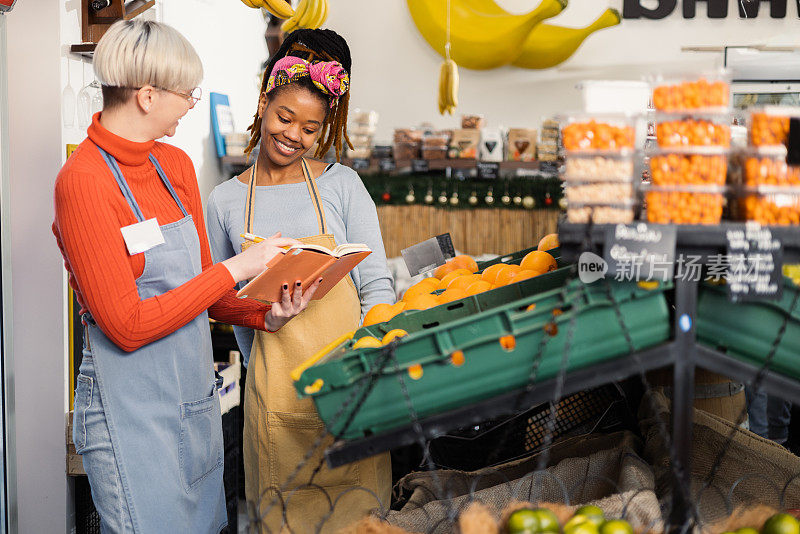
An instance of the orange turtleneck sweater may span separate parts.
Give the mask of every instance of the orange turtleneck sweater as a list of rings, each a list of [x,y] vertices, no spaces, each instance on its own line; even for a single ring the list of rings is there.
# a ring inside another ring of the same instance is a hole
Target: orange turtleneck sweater
[[[207,309],[212,319],[265,331],[264,316],[270,307],[256,302],[235,298],[234,279],[224,265],[212,263],[197,180],[191,160],[183,151],[170,145],[153,141],[142,143],[129,141],[106,130],[100,123],[98,112],[88,130],[88,138],[82,142],[60,171],[55,184],[55,219],[52,227],[69,273],[69,283],[76,293],[83,312],[88,310],[106,335],[123,350],[132,351],[176,331]],[[144,270],[144,253],[129,255],[120,228],[138,222],[96,145],[100,146],[115,158],[145,218],[157,218],[159,226],[180,220],[184,216],[147,158],[150,153],[158,160],[196,226],[201,247],[202,273],[167,293],[143,300],[139,296],[135,282]]]

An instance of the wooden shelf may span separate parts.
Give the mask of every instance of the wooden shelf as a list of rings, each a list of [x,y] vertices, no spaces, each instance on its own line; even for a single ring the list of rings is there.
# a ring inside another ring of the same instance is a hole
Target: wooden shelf
[[[95,43],[83,43],[79,44],[75,44],[71,45],[70,50],[71,53],[76,54],[89,59],[93,59],[94,52],[96,48],[97,44]]]
[[[132,0],[125,3],[123,18],[125,20],[131,20],[151,7],[155,6],[155,0]]]

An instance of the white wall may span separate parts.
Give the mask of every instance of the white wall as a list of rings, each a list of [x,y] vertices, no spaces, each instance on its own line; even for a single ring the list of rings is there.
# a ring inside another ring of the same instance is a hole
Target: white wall
[[[800,45],[800,23],[795,2],[790,0],[786,19],[769,19],[767,3],[762,6],[759,19],[739,20],[736,8],[737,2],[731,1],[728,19],[707,19],[704,2],[698,2],[697,18],[683,20],[680,5],[670,17],[662,20],[624,20],[620,26],[604,30],[590,37],[571,59],[553,69],[538,71],[506,67],[489,71],[460,70],[460,104],[457,113],[483,113],[490,126],[536,126],[544,116],[578,108],[582,104],[575,83],[583,79],[636,79],[656,69],[712,65],[716,59],[715,55],[680,52],[682,46],[768,43]],[[456,127],[460,119],[440,116],[436,108],[439,66],[442,59],[420,35],[409,14],[406,0],[353,1],[333,1],[327,26],[344,35],[350,44],[354,65],[351,106],[378,110],[381,114],[377,137],[389,141],[394,127],[415,125],[427,120],[441,127]],[[548,23],[577,27],[587,25],[608,6],[608,2],[593,0],[570,0],[568,9]],[[497,0],[498,4],[516,12],[530,11],[540,0]],[[643,6],[655,3],[642,0]]]
[[[67,483],[65,475],[65,442],[64,395],[65,387],[63,329],[64,318],[62,310],[64,291],[62,262],[50,227],[53,215],[52,194],[54,181],[62,162],[62,143],[60,127],[59,0],[20,1],[7,19],[7,43],[9,86],[10,170],[11,263],[13,290],[12,334],[15,387],[18,508],[19,532],[64,532],[67,527]]]

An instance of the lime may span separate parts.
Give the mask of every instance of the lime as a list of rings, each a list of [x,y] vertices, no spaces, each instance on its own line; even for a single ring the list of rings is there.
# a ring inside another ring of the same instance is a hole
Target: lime
[[[508,534],[534,534],[538,532],[539,524],[535,510],[524,508],[514,511],[509,517],[506,526]]]
[[[750,527],[742,527],[744,528],[737,529],[733,534],[759,534],[759,532],[757,529]]]
[[[600,534],[633,534],[633,528],[627,521],[623,520],[610,520],[603,523],[599,530]]]
[[[602,509],[596,506],[592,505],[586,505],[579,508],[575,511],[575,515],[581,515],[586,517],[589,521],[593,523],[598,527],[599,527],[604,523],[605,519],[604,513]]]
[[[564,528],[565,533],[567,530],[589,521],[587,517],[583,515],[578,515],[576,514],[565,523]]]
[[[761,530],[761,534],[800,534],[800,523],[791,515],[783,513],[779,513],[769,518],[764,524]]]
[[[599,534],[599,530],[596,524],[595,524],[588,519],[584,521],[569,527],[565,526],[564,530],[564,534]],[[586,517],[584,516],[578,516],[581,517]]]
[[[558,533],[560,530],[560,526],[557,517],[551,510],[544,508],[539,508],[533,511],[538,522],[539,527],[538,532],[543,533]]]

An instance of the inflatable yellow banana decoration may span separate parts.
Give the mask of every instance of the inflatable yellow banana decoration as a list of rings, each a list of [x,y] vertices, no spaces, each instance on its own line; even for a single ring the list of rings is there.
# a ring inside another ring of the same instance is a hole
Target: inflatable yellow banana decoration
[[[450,0],[451,10],[451,50],[450,57],[459,65],[470,69],[483,70],[496,68],[508,64],[518,57],[520,49],[531,31],[544,20],[556,16],[567,6],[567,0],[543,0],[537,8],[531,12],[523,15],[511,15],[505,12],[498,13],[487,12],[479,10],[481,0]],[[443,58],[446,34],[447,0],[406,0],[414,22],[425,39]]]
[[[272,15],[282,19],[290,19],[295,13],[290,4],[290,3],[284,0],[241,0],[245,5],[252,8],[263,8],[270,12]]]
[[[324,23],[327,18],[329,10],[328,0],[300,0],[294,15],[283,23],[282,30],[287,33],[299,28],[309,28],[314,29],[318,28]]]
[[[543,69],[552,67],[561,63],[573,55],[587,37],[596,31],[620,24],[621,20],[619,12],[612,8],[608,8],[596,21],[584,28],[570,28],[544,24],[537,26],[529,35],[523,46],[522,54],[512,63],[514,66],[531,69]]]
[[[457,98],[459,82],[457,65],[451,58],[443,62],[440,69],[439,94],[438,106],[440,114],[444,115],[446,113],[453,114],[458,104]]]

